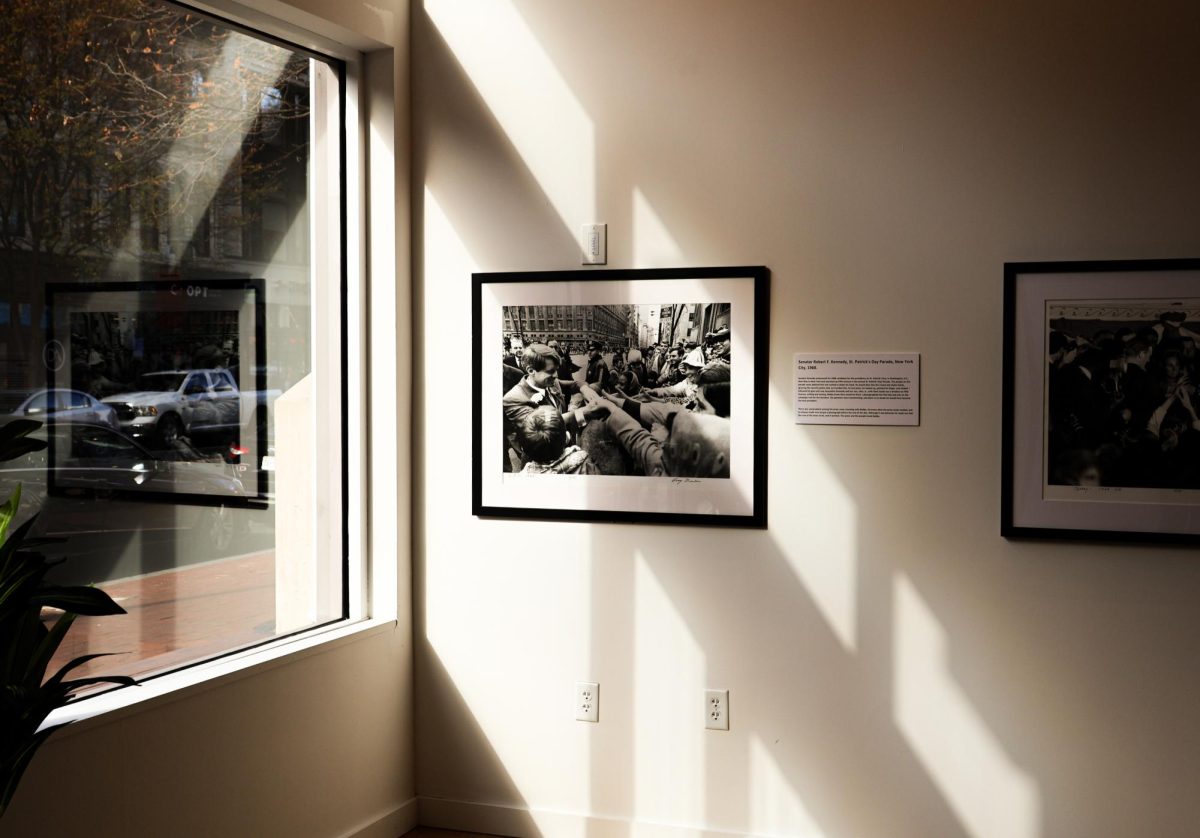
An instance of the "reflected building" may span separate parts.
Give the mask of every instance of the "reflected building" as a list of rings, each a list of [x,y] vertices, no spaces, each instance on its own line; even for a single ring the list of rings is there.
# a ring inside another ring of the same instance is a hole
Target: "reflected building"
[[[584,306],[562,305],[536,305],[532,306],[504,306],[503,311],[503,334],[506,341],[516,340],[525,345],[536,342],[545,343],[552,341],[567,342],[573,345],[595,340],[611,348],[628,348],[634,344],[633,331],[634,305],[606,305]]]
[[[666,344],[683,343],[702,343],[705,335],[724,326],[732,329],[731,322],[731,303],[677,303],[661,305],[657,336],[658,341]]]
[[[167,100],[159,122],[139,137],[128,138],[121,111],[133,95],[121,79],[100,73],[71,79],[91,104],[49,128],[41,149],[21,154],[21,137],[0,122],[0,155],[13,164],[0,168],[0,206],[0,389],[36,389],[46,385],[47,369],[42,359],[51,325],[45,288],[50,283],[165,280],[264,279],[267,287],[264,322],[269,351],[282,375],[274,384],[285,389],[306,372],[312,289],[309,155],[319,124],[311,109],[311,98],[327,71],[314,72],[308,57],[233,34],[219,25],[184,21],[175,10],[147,5],[143,14],[164,32],[181,33],[164,48],[186,73],[171,76],[131,63],[129,77],[138,77],[143,94]],[[96,327],[91,337],[106,378],[128,382],[140,367],[141,348],[115,326]],[[58,81],[50,78],[30,91],[0,92],[0,110],[9,115],[21,112],[25,98]],[[231,38],[239,38],[239,76],[224,77],[218,59]],[[206,344],[224,336],[215,322],[216,335],[179,335],[181,342]],[[101,57],[116,45],[97,42],[92,48]],[[60,335],[71,326],[61,321],[54,330]],[[138,20],[120,24],[135,29]]]

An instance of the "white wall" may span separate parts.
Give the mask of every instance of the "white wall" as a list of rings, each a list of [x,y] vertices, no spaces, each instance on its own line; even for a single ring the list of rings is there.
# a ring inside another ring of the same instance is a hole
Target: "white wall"
[[[81,723],[55,735],[37,756],[0,827],[0,836],[143,836],[257,838],[264,836],[393,838],[415,820],[412,708],[412,662],[408,459],[409,411],[399,409],[379,434],[394,434],[400,475],[395,509],[385,510],[399,556],[398,579],[393,579],[401,617],[396,624],[177,695]],[[395,236],[378,236],[373,251],[387,265],[408,262],[408,6],[406,0],[347,2],[340,0],[298,0],[288,4],[265,0],[247,5],[361,50],[369,50],[367,72],[391,74],[371,84],[387,98],[372,104],[390,113],[397,164],[371,180],[373,201],[394,203]],[[374,278],[374,299],[398,299],[394,320],[408,318],[408,272],[391,270]],[[395,363],[394,395],[404,405],[412,383],[406,348]],[[371,138],[373,154],[391,140],[378,131]]]
[[[1044,836],[1186,834],[1199,822],[1200,736],[1196,551],[1136,546],[1007,542],[999,537],[1001,274],[1004,261],[1200,255],[1199,5],[1158,1],[1110,14],[1087,2],[831,2],[688,0],[425,0],[413,13],[417,395],[416,547],[418,791],[431,821],[545,835],[628,835],[624,820],[766,834],[828,836]],[[576,268],[579,224],[608,222],[610,266],[765,264],[772,269],[769,518],[767,531],[480,520],[470,516],[470,271]],[[790,419],[790,360],[798,351],[920,351],[923,359],[922,426],[915,428],[796,427]],[[731,732],[703,732],[700,705],[704,685],[731,689]],[[601,682],[601,724],[572,721],[572,682]]]

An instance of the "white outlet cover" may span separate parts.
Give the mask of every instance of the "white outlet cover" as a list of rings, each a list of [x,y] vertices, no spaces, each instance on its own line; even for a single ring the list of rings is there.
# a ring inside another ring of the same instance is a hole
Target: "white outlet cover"
[[[729,730],[729,690],[705,690],[705,728],[713,730]]]
[[[574,694],[575,716],[576,720],[598,723],[599,684],[595,682],[576,682]]]

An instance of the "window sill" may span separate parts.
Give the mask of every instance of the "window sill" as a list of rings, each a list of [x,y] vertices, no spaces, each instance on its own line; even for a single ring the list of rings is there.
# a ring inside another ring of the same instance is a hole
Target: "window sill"
[[[156,704],[191,697],[214,687],[222,686],[294,661],[393,630],[399,625],[396,619],[372,618],[350,623],[340,623],[283,639],[269,646],[249,650],[157,677],[139,686],[121,688],[74,702],[51,713],[41,727],[94,720],[101,724],[119,720],[139,712],[148,701]],[[59,732],[59,736],[90,729],[93,725],[70,725]]]

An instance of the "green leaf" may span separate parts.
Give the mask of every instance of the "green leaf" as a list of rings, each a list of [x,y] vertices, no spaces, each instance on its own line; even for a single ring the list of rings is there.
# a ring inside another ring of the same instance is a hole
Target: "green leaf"
[[[62,544],[68,541],[68,537],[56,536],[38,536],[34,537],[27,537],[23,539],[21,547],[19,549],[27,551],[37,547],[52,544]],[[55,561],[53,564],[60,564],[66,561],[64,557]]]
[[[88,586],[43,586],[30,600],[30,604],[39,607],[51,607],[82,616],[106,616],[128,613],[106,593],[100,589]]]
[[[12,442],[6,446],[0,460],[7,461],[13,460],[30,453],[36,452],[47,448],[47,442],[36,439],[20,439]]]
[[[0,539],[4,539],[9,525],[15,516],[19,506],[21,494],[21,485],[17,484],[12,494],[4,504],[0,505]]]
[[[94,676],[61,682],[60,686],[67,692],[73,692],[85,686],[96,684],[107,683],[116,684],[122,686],[140,686],[140,683],[134,678],[130,676],[116,675],[110,676]]]
[[[61,725],[38,729],[52,711],[66,704],[75,691],[97,684],[136,685],[138,680],[128,675],[99,675],[67,680],[68,673],[103,655],[95,653],[77,657],[58,669],[50,680],[45,677],[49,666],[77,615],[95,616],[127,613],[107,593],[90,586],[45,585],[46,574],[56,563],[29,549],[58,539],[29,538],[37,513],[10,532],[21,505],[20,485],[0,507],[0,818],[8,808],[26,768],[39,748]],[[47,442],[27,436],[41,426],[38,422],[20,419],[0,425],[0,462],[47,448]],[[46,606],[64,611],[48,628],[40,616]]]
[[[17,419],[0,426],[0,462],[14,459],[32,451],[42,450],[47,447],[47,442],[37,439],[27,439],[27,435],[41,427],[41,422],[25,419]]]
[[[3,786],[0,790],[0,818],[2,818],[12,800],[18,785],[25,771],[36,752],[50,736],[64,725],[56,725],[40,731],[23,744],[18,746],[18,750],[12,754],[5,753],[0,757],[3,761]]]
[[[0,591],[7,591],[19,584],[26,584],[28,579],[35,586],[40,584],[50,566],[35,555],[14,551],[6,553],[9,544],[17,539],[14,535],[0,549]],[[0,594],[0,603],[6,598]]]
[[[23,680],[27,682],[39,683],[44,680],[46,670],[49,664],[74,620],[76,615],[68,612],[59,617],[53,626],[39,644],[35,652],[27,664]]]
[[[27,662],[33,658],[43,641],[49,635],[49,630],[39,619],[37,612],[28,609],[13,618],[5,619],[2,636],[6,639],[0,646],[0,683],[20,689],[37,688],[40,683],[41,675],[32,679],[26,676]]]
[[[24,613],[30,611],[28,601],[34,594],[40,584],[46,568],[33,563],[23,565],[15,564],[0,576],[0,622],[6,622],[16,614]]]
[[[35,514],[18,527],[0,547],[0,579],[10,572],[10,565],[19,563],[17,552],[22,546],[27,534],[37,520],[37,514]]]
[[[67,673],[76,668],[92,660],[102,657],[113,655],[115,653],[92,653],[75,658],[60,668],[43,686],[50,687],[63,681]],[[126,677],[124,676],[113,676],[116,677]]]

